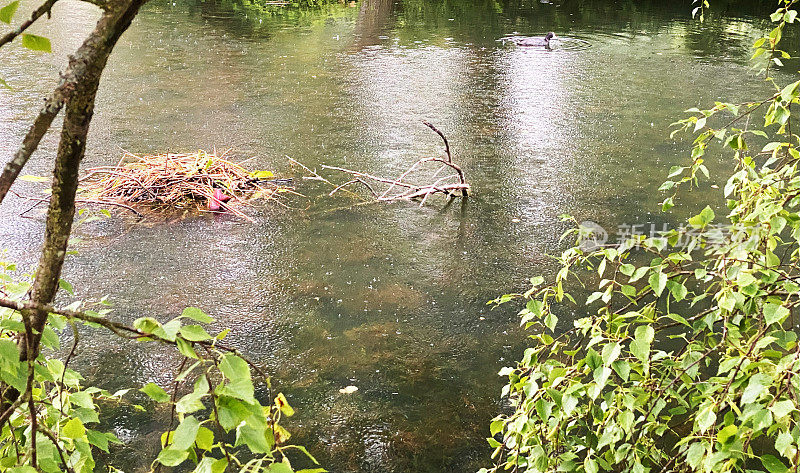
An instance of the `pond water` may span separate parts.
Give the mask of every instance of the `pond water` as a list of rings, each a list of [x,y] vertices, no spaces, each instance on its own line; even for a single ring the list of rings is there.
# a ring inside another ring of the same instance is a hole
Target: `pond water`
[[[698,200],[720,203],[722,193],[707,183],[683,200],[673,216],[659,215],[659,186],[671,165],[684,162],[688,143],[669,139],[669,126],[685,109],[723,99],[733,101],[765,94],[748,65],[749,46],[767,27],[764,10],[749,4],[718,2],[704,24],[690,19],[690,6],[660,2],[604,1],[373,0],[301,10],[219,0],[197,2],[155,0],[146,6],[119,44],[104,74],[85,164],[115,164],[123,149],[138,153],[228,148],[255,167],[298,178],[285,154],[315,168],[327,163],[387,176],[398,174],[419,157],[442,154],[441,141],[420,122],[428,119],[446,134],[474,192],[465,204],[419,206],[403,203],[339,209],[353,203],[345,196],[326,197],[330,187],[297,179],[299,191],[308,197],[287,200],[293,211],[271,204],[252,210],[255,223],[211,215],[137,225],[120,216],[78,228],[77,255],[69,257],[64,273],[84,299],[110,295],[120,321],[148,314],[167,321],[187,306],[200,306],[232,330],[229,340],[268,370],[299,413],[287,425],[331,472],[469,472],[488,464],[488,420],[503,407],[497,370],[518,358],[525,343],[513,305],[490,311],[485,302],[503,293],[524,290],[529,276],[551,273],[563,226],[557,216],[566,212],[604,226],[612,238],[633,224],[660,226],[693,211]],[[5,47],[0,73],[16,90],[0,90],[0,161],[9,160],[45,93],[52,87],[66,58],[98,16],[92,7],[66,0],[55,7],[54,19],[38,29],[54,40],[54,55],[40,55]],[[138,347],[98,334],[85,338],[77,365],[89,380],[115,389],[168,380],[178,363],[171,350]],[[145,471],[158,446],[154,433],[167,414],[122,411],[110,425],[127,444],[113,455],[129,471]],[[43,224],[41,213],[23,219],[17,215],[31,205],[12,196],[2,206],[0,242],[10,258],[30,267],[36,260]],[[497,40],[509,35],[541,35],[551,30],[580,46],[545,50],[514,48]],[[50,133],[25,172],[45,176],[54,155],[57,133]],[[728,165],[722,158],[710,157],[711,172],[724,173]],[[35,184],[19,183],[17,192],[38,193]],[[353,395],[338,392],[348,384],[360,388]],[[796,28],[786,43],[798,45]]]

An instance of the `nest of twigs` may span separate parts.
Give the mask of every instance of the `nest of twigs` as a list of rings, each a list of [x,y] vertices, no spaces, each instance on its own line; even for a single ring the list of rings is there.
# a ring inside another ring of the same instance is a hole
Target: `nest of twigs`
[[[214,212],[226,211],[245,219],[252,221],[239,207],[255,199],[269,199],[277,201],[278,194],[293,190],[291,179],[276,179],[269,171],[249,171],[242,166],[243,162],[235,163],[225,158],[229,150],[219,155],[200,150],[194,153],[182,154],[171,153],[141,156],[126,152],[116,166],[102,166],[89,169],[81,179],[83,201],[97,204],[124,207],[140,215],[142,209],[156,210],[191,209]]]

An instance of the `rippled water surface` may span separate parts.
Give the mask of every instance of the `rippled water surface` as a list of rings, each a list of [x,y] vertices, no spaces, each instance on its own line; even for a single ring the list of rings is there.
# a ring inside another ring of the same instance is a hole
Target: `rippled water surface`
[[[189,305],[202,307],[232,329],[231,342],[268,368],[299,413],[289,424],[298,442],[306,445],[333,472],[470,472],[488,463],[488,421],[502,406],[498,369],[520,355],[524,342],[513,307],[490,311],[484,303],[502,293],[524,289],[529,276],[551,271],[561,231],[560,213],[598,222],[613,235],[621,225],[671,222],[674,217],[658,215],[659,185],[671,165],[682,162],[688,144],[670,139],[668,127],[687,108],[722,99],[733,101],[765,93],[748,68],[748,47],[765,30],[764,12],[747,4],[719,3],[703,25],[690,19],[690,7],[659,2],[567,1],[551,3],[465,0],[370,0],[312,10],[266,8],[224,0],[199,2],[155,0],[142,11],[115,51],[103,79],[85,165],[116,163],[123,149],[139,153],[234,147],[233,153],[255,166],[298,178],[285,154],[317,168],[324,163],[395,176],[419,157],[442,153],[441,141],[420,122],[429,120],[448,135],[457,161],[463,167],[475,193],[465,205],[386,204],[339,209],[353,202],[312,181],[298,181],[298,191],[309,197],[288,200],[294,211],[271,205],[252,210],[255,223],[204,215],[180,220],[134,225],[122,216],[78,228],[77,255],[69,258],[64,272],[83,298],[109,294],[122,321],[149,314],[167,320]],[[55,53],[42,56],[11,48],[3,52],[0,73],[16,90],[0,89],[0,161],[8,160],[66,58],[98,16],[91,6],[67,1],[56,6],[53,19],[40,29],[54,39]],[[177,363],[170,350],[146,351],[106,336],[85,337],[79,366],[89,379],[114,388],[168,380]],[[30,266],[35,261],[43,227],[41,213],[18,217],[31,204],[12,196],[1,207],[0,240],[11,258]],[[134,471],[147,470],[146,454],[157,450],[155,432],[167,413],[121,413],[112,424],[127,446],[116,453],[117,461]],[[510,35],[542,35],[551,30],[578,47],[516,48],[497,40]],[[25,172],[44,175],[52,161],[57,135],[49,135]],[[719,192],[708,184],[682,201],[687,213],[698,199],[720,199]],[[726,162],[711,157],[712,172],[725,172]],[[23,182],[15,190],[31,195],[41,189]],[[338,393],[349,384],[360,388],[354,395]],[[798,45],[796,30],[787,41]]]

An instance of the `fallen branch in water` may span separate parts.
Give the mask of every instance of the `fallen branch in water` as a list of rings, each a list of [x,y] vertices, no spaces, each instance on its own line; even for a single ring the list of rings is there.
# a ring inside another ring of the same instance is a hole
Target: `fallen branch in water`
[[[336,166],[322,165],[323,169],[341,172],[354,176],[351,180],[339,185],[335,184],[294,160],[291,160],[313,174],[312,179],[325,182],[335,188],[329,193],[330,197],[341,190],[350,191],[345,189],[348,185],[359,183],[368,189],[375,201],[388,202],[402,200],[419,200],[422,207],[431,195],[442,194],[451,199],[459,196],[465,198],[469,195],[470,186],[466,182],[463,170],[452,161],[449,143],[445,135],[433,125],[427,122],[422,122],[440,136],[444,142],[447,159],[432,157],[421,158],[414,163],[398,177],[394,179]],[[431,175],[426,176],[431,182],[422,184],[417,182],[421,178],[418,172],[414,176],[416,182],[409,181],[409,176],[419,171],[428,163],[438,163],[442,165]],[[448,168],[455,172],[443,177],[438,177],[441,172]],[[382,192],[377,192],[373,184],[386,186]]]
[[[76,203],[91,204],[102,206],[118,207],[129,211],[135,214],[139,220],[143,219],[144,215],[132,207],[120,202],[103,201],[88,199],[76,199]],[[27,214],[43,203],[49,203],[50,199],[49,197],[44,198],[25,195],[20,194],[10,189],[9,192],[18,198],[34,202],[33,205],[18,215],[24,218],[31,218],[26,215]]]

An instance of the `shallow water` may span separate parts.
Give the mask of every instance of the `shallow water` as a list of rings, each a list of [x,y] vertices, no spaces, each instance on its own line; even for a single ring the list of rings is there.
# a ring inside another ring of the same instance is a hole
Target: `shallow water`
[[[289,425],[296,436],[333,472],[470,472],[488,463],[488,421],[502,406],[497,370],[520,355],[524,340],[512,306],[491,312],[484,302],[503,293],[524,289],[530,275],[551,272],[561,233],[560,213],[600,223],[612,236],[632,224],[660,226],[690,212],[697,201],[722,198],[709,184],[681,201],[674,217],[658,214],[659,187],[671,165],[684,162],[688,143],[669,139],[669,126],[685,109],[723,99],[734,101],[764,94],[765,88],[748,78],[748,47],[767,26],[758,7],[720,2],[704,24],[691,20],[688,8],[653,2],[530,2],[379,0],[307,10],[265,9],[221,0],[197,3],[156,1],[146,7],[117,47],[103,79],[86,159],[88,165],[116,163],[123,149],[139,153],[235,147],[234,156],[253,159],[250,165],[297,177],[284,154],[315,168],[324,163],[395,176],[419,157],[442,153],[441,141],[420,122],[427,119],[446,133],[475,193],[466,204],[394,204],[333,210],[353,203],[344,195],[328,198],[329,187],[299,180],[299,190],[309,198],[286,201],[298,210],[267,206],[252,211],[256,224],[208,215],[136,226],[121,216],[77,229],[79,254],[69,258],[64,272],[83,298],[110,294],[122,321],[149,314],[167,320],[187,306],[200,306],[234,329],[229,338],[252,358],[266,365],[299,413]],[[42,97],[55,83],[58,69],[97,16],[91,6],[60,2],[44,31],[54,40],[55,54],[44,56],[8,48],[0,72],[17,90],[0,90],[0,161],[10,158]],[[145,351],[103,336],[86,337],[79,366],[88,378],[114,388],[168,380],[177,363],[170,350]],[[16,217],[30,205],[11,196],[3,205],[0,240],[11,258],[28,265],[36,261],[42,218]],[[115,455],[131,471],[147,469],[144,452],[158,448],[152,433],[165,416],[124,413],[112,425],[129,446]],[[508,47],[497,40],[508,35],[542,35],[549,30],[592,46],[549,51]],[[58,135],[51,133],[25,172],[46,175]],[[711,156],[711,172],[724,172],[728,164]],[[31,194],[41,189],[23,182],[15,190]],[[355,394],[338,393],[346,385],[359,386]],[[799,44],[796,31],[788,33],[787,44]]]

